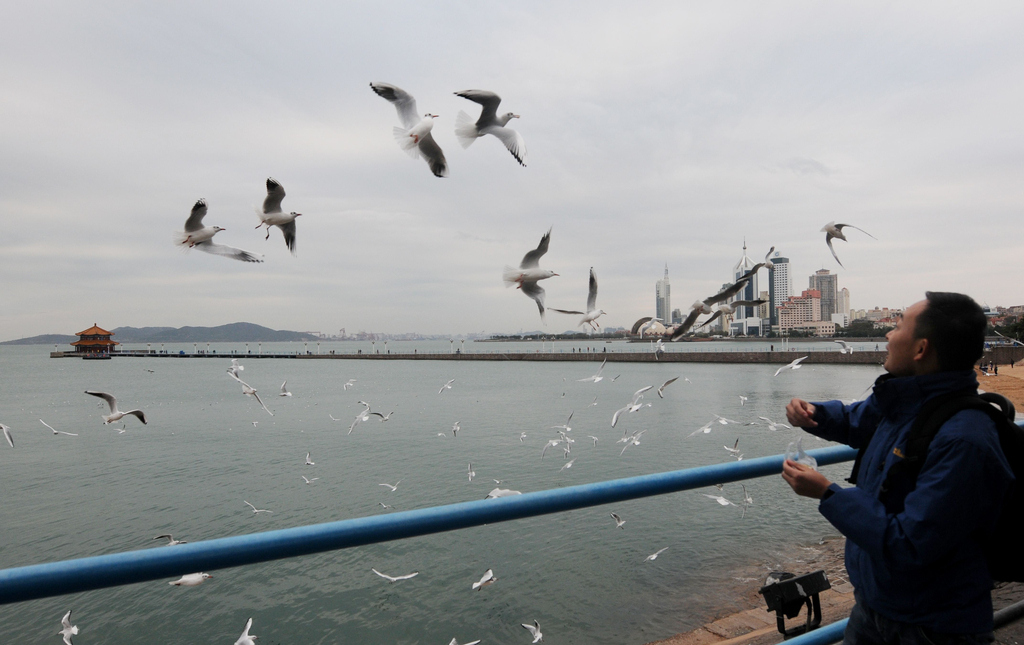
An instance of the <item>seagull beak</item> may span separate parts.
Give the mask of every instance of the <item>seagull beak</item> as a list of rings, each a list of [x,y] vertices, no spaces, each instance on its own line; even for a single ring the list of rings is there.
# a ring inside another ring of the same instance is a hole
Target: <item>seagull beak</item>
[[[515,114],[511,114],[512,118],[520,118],[520,115]]]

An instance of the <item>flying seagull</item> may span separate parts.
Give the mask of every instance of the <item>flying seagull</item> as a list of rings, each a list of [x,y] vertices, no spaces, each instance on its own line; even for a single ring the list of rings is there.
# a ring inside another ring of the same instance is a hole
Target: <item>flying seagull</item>
[[[291,392],[287,390],[286,386],[286,382],[285,380],[282,384],[281,389],[279,396],[284,396],[289,397],[293,396]]]
[[[472,590],[479,590],[486,586],[492,584],[498,580],[494,575],[492,569],[488,569],[479,581],[472,584]]]
[[[715,304],[722,303],[726,301],[741,291],[749,281],[750,276],[741,278],[731,285],[723,289],[715,295],[694,302],[686,319],[672,332],[670,340],[675,341],[693,326],[697,319],[702,314],[713,314],[711,306]]]
[[[438,392],[438,394],[442,394],[445,389],[452,389],[452,385],[456,379],[452,379],[448,381],[443,385],[442,385]]]
[[[805,356],[796,359],[785,365],[781,367],[775,372],[774,376],[778,376],[782,371],[786,369],[790,369],[795,370],[801,367],[800,362],[809,357]]]
[[[480,116],[475,123],[468,114],[460,110],[456,118],[455,132],[463,148],[467,148],[479,137],[489,134],[499,139],[519,163],[525,167],[527,160],[527,153],[524,139],[518,132],[505,126],[512,119],[521,117],[511,112],[498,116],[496,111],[502,99],[493,92],[482,90],[464,90],[454,94],[480,104],[482,108]]]
[[[233,645],[255,645],[256,635],[248,633],[252,626],[253,620],[251,616],[247,621],[244,629],[241,635]]]
[[[513,284],[518,284],[518,288],[535,301],[538,307],[542,321],[544,320],[545,309],[544,304],[545,290],[536,283],[540,280],[560,275],[548,269],[540,269],[539,264],[540,258],[548,252],[551,232],[551,227],[548,232],[543,235],[537,248],[525,254],[518,270],[506,265],[503,274],[503,280],[507,288]]]
[[[71,433],[62,431],[58,431],[41,419],[39,419],[41,423],[52,431],[54,435],[61,434],[72,436],[79,436],[75,433]]]
[[[400,480],[394,485],[383,483],[379,484],[379,486],[386,487],[392,492],[396,490],[398,485],[400,484],[401,480]]]
[[[645,562],[654,560],[662,553],[667,550],[668,547],[665,547],[650,555],[645,558]]]
[[[72,645],[71,637],[78,634],[79,630],[77,626],[71,624],[70,617],[72,613],[70,609],[62,618],[61,622],[62,626],[62,630],[56,635],[61,635],[65,644],[68,645]]]
[[[305,465],[311,466],[316,464],[311,459],[310,453],[308,451],[307,454],[305,458]]]
[[[603,380],[602,372],[608,359],[604,359],[596,373],[590,377],[586,377],[581,379],[577,379],[577,382],[592,382],[596,383]]]
[[[615,513],[611,513],[610,515],[616,523],[616,528],[623,528],[626,520],[622,520],[620,516]]]
[[[108,393],[95,391],[85,391],[86,394],[98,397],[103,399],[107,402],[110,411],[110,415],[101,415],[104,420],[104,425],[117,421],[128,415],[136,416],[143,424],[147,423],[145,415],[141,410],[135,409],[123,412],[118,410],[116,398],[112,395]]]
[[[635,322],[632,328],[632,334],[639,334],[641,340],[645,331],[650,331],[658,322],[663,322],[660,317],[642,317]]]
[[[188,543],[187,541],[181,540],[175,540],[171,534],[162,534],[151,539],[155,540],[162,539],[167,539],[169,542],[164,546],[171,546]]]
[[[201,585],[205,580],[214,577],[209,574],[201,572],[183,575],[179,580],[169,582],[168,584],[174,586],[184,586],[188,587]]]
[[[190,215],[185,224],[184,232],[178,234],[177,241],[180,245],[188,245],[184,248],[196,248],[201,251],[246,262],[263,262],[262,256],[240,249],[215,243],[211,240],[217,233],[226,229],[216,226],[204,226],[202,221],[207,212],[207,205],[204,199],[200,199],[194,205]]]
[[[739,307],[756,307],[768,301],[759,298],[755,300],[737,300],[730,303],[723,303],[719,305],[717,309],[710,318],[702,322],[698,327],[702,327],[707,325],[719,318],[724,314],[733,314]]]
[[[596,331],[600,326],[595,320],[607,312],[596,308],[597,289],[598,291],[596,276],[591,266],[589,276],[589,290],[586,311],[565,310],[552,308],[550,310],[565,314],[574,314],[583,316],[577,326],[589,324]]]
[[[243,500],[244,503],[249,506],[253,510],[254,514],[263,513],[272,513],[274,512],[269,510],[263,509],[257,509],[255,506],[248,502]]]
[[[657,393],[660,398],[664,398],[663,393],[664,389],[669,385],[680,378],[678,377],[673,377],[665,382],[657,389]]]
[[[243,392],[245,395],[252,396],[261,406],[266,412],[272,416],[274,415],[266,406],[259,397],[257,390],[236,376],[231,375],[243,386]]]
[[[281,184],[272,178],[267,178],[266,182],[267,194],[263,204],[262,210],[257,210],[257,214],[261,221],[257,228],[266,227],[267,231],[265,239],[269,239],[271,226],[278,226],[282,232],[287,247],[294,255],[295,249],[296,224],[295,219],[302,214],[295,212],[284,213],[281,208],[281,203],[286,194]]]
[[[3,434],[6,440],[13,449],[14,446],[13,438],[9,427],[1,423],[0,424],[0,430]]]
[[[848,241],[842,230],[844,228],[852,228],[864,233],[873,239],[878,239],[861,229],[853,225],[845,224],[837,224],[833,221],[824,226],[820,231],[826,233],[826,244],[839,265],[843,266],[835,252],[831,241],[835,238],[845,241]]]
[[[443,152],[432,136],[433,119],[439,115],[428,113],[420,117],[416,107],[416,102],[413,96],[396,86],[387,83],[371,82],[370,87],[378,95],[392,103],[396,108],[402,127],[394,127],[393,133],[400,146],[414,158],[419,155],[425,160],[436,177],[448,177],[448,167]]]
[[[853,354],[853,347],[845,341],[841,340],[833,340],[833,342],[840,345],[840,354]]]
[[[526,624],[520,624],[528,630],[533,637],[532,643],[536,643],[542,640],[543,636],[540,630],[538,621],[534,621],[534,625]]]
[[[735,506],[735,504],[724,497],[720,496],[713,495],[707,494],[703,494],[704,496],[714,500],[719,504],[725,506],[731,505]]]
[[[774,263],[770,258],[771,254],[774,252],[775,248],[773,245],[765,256],[764,261],[756,264],[743,275],[740,279],[750,277],[762,268],[766,268],[770,269],[774,267]]]
[[[397,581],[410,579],[418,575],[419,572],[412,572],[414,573],[398,576],[391,576],[380,572],[373,568],[371,569],[374,573],[392,583]]]
[[[308,478],[304,476],[301,476],[305,483],[306,484],[308,485],[315,481],[319,479],[319,477],[315,477],[311,479]]]

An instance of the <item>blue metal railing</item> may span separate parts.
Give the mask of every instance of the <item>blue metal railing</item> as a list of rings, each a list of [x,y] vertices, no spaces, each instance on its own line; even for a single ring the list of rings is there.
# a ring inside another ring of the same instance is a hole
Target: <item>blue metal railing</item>
[[[156,548],[0,570],[0,604],[4,604],[172,577],[199,571],[208,571],[423,535],[606,504],[777,474],[781,472],[784,455],[773,456],[562,488],[494,499],[458,503],[449,505],[217,539],[179,545],[172,548]],[[808,451],[822,465],[852,460],[857,452],[845,445]]]

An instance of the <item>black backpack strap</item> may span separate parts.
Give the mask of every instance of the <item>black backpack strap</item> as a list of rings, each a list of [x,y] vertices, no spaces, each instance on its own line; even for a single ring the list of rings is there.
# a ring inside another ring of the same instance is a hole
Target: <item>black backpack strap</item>
[[[890,512],[901,512],[903,507],[903,497],[915,488],[917,477],[926,458],[931,441],[942,426],[953,416],[962,410],[974,409],[988,413],[995,421],[1000,417],[1012,419],[1013,404],[1000,395],[991,393],[980,395],[974,390],[963,390],[932,398],[923,405],[912,426],[903,449],[904,458],[890,467],[880,489],[879,498]],[[889,497],[896,485],[904,489],[898,499]],[[1002,411],[1001,415],[990,403],[998,403]]]

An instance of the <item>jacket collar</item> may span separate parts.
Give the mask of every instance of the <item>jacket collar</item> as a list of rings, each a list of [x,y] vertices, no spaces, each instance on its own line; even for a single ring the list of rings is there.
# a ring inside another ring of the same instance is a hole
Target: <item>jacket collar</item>
[[[886,416],[905,414],[916,414],[923,403],[936,396],[958,391],[971,390],[976,391],[979,385],[973,370],[959,370],[957,371],[946,371],[919,376],[895,377],[890,374],[882,375],[877,379],[873,388],[875,399],[879,407]]]

